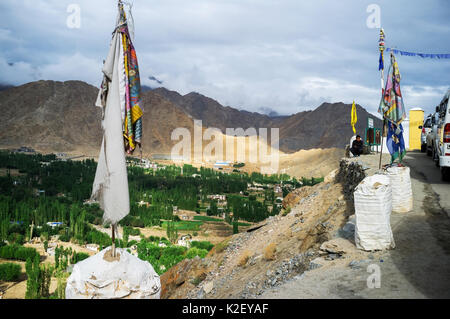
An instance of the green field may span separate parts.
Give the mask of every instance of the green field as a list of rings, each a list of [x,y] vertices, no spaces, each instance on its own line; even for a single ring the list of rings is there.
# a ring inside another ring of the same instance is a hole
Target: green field
[[[175,222],[175,229],[180,230],[196,231],[200,230],[200,226],[204,223],[201,221],[177,221],[179,222]],[[164,221],[162,224],[162,228],[165,229],[167,229],[167,221]]]
[[[238,226],[245,226],[243,227],[247,226],[251,226],[252,225],[248,223],[238,222]]]
[[[221,219],[208,216],[204,216],[202,215],[200,216],[194,216],[194,220],[203,221],[221,222],[225,221],[222,219]]]

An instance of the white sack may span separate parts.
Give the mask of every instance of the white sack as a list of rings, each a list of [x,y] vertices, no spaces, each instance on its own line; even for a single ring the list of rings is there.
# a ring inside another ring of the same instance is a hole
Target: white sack
[[[130,254],[124,249],[117,248],[116,252],[120,254],[120,260],[110,262],[103,259],[104,254],[112,247],[108,247],[96,254],[74,265],[73,271],[67,281],[66,292],[66,299],[159,299],[161,288],[160,279],[158,275],[154,270],[151,264],[136,257]]]
[[[381,250],[395,247],[394,241],[390,225],[390,216],[392,208],[392,192],[389,176],[376,174],[365,178],[356,188],[354,194],[355,214],[356,218],[355,229],[355,241],[357,248],[369,251],[376,250]]]
[[[409,167],[391,167],[386,170],[386,174],[390,179],[391,186],[392,190],[392,211],[395,212],[403,213],[411,211],[413,208],[413,200],[411,184],[410,175],[410,171]]]

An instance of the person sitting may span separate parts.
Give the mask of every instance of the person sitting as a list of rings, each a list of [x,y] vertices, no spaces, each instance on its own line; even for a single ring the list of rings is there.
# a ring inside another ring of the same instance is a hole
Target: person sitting
[[[358,135],[357,135],[355,140],[354,140],[350,149],[351,153],[356,157],[361,156],[359,155],[363,153],[363,141],[362,141],[360,136]]]

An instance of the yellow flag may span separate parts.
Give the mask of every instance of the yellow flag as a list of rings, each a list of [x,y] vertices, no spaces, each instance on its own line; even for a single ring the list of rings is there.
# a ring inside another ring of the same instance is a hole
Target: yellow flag
[[[354,134],[356,134],[356,132],[355,125],[357,121],[356,106],[354,101],[353,101],[351,113],[351,123]]]

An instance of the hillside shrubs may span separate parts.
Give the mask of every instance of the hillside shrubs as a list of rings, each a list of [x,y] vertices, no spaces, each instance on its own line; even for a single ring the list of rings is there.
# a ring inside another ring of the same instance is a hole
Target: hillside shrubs
[[[39,255],[36,250],[37,249],[15,245],[7,245],[0,248],[0,258],[6,259],[17,260],[25,261],[29,258],[34,259],[35,255],[39,256]]]
[[[247,263],[250,258],[251,254],[250,251],[247,250],[246,249],[240,257],[238,261],[238,266],[245,267]]]
[[[210,251],[214,246],[211,242],[207,241],[192,241],[191,243],[191,247],[195,247],[200,249],[204,249],[208,251]]]
[[[199,256],[200,258],[204,258],[208,253],[208,250],[204,249],[196,248],[198,247],[192,247],[194,248],[190,248],[186,253],[186,258],[189,259],[196,258],[194,257]]]
[[[267,260],[273,260],[275,259],[276,247],[275,243],[270,243],[269,245],[264,248],[264,258]]]
[[[208,242],[198,242],[198,246],[188,249],[185,247],[172,245],[168,242],[165,243],[169,245],[165,247],[161,247],[155,242],[140,241],[137,245],[138,258],[147,261],[152,265],[156,272],[160,275],[170,268],[174,266],[185,259],[191,259],[197,256],[204,258],[208,254],[208,250],[200,247],[209,248],[211,244]]]
[[[0,281],[14,281],[18,279],[21,273],[21,267],[19,264],[11,263],[3,263],[5,264],[0,264]]]

